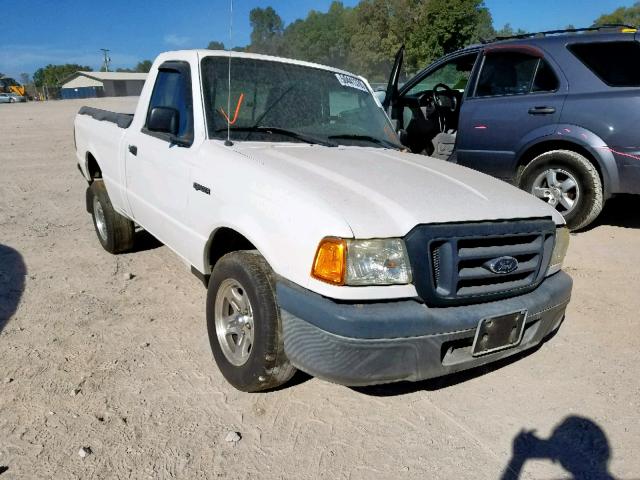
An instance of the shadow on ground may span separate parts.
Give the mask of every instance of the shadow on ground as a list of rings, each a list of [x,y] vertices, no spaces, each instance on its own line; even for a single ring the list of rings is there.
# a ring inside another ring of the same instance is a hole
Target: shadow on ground
[[[537,460],[546,459],[559,464],[575,479],[596,480],[608,480],[613,478],[609,471],[608,465],[611,455],[611,448],[605,432],[594,422],[586,417],[570,416],[557,425],[548,439],[543,439],[536,436],[535,431],[521,431],[513,440],[512,457],[501,478],[503,480],[517,480],[522,478],[524,466],[528,460]]]
[[[135,232],[134,242],[134,246],[130,253],[144,252],[142,251],[152,250],[164,246],[161,242],[145,230],[139,230]]]
[[[608,199],[603,210],[599,217],[591,225],[580,231],[588,231],[599,226],[612,226],[635,229],[640,228],[640,217],[638,213],[640,210],[640,195],[621,195]]]
[[[25,284],[25,276],[27,272],[23,259],[19,252],[7,246],[0,244],[0,332],[2,331],[10,319],[15,313],[20,302]]]

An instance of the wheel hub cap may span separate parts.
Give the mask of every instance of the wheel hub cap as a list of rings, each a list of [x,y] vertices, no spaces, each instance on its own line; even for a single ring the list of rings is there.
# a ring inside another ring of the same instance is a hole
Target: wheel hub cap
[[[558,168],[550,168],[539,175],[534,181],[531,193],[537,197],[547,202],[557,210],[564,215],[568,214],[575,209],[580,199],[581,194],[578,182],[573,174],[565,170]]]
[[[97,197],[94,197],[93,202],[93,211],[97,230],[100,237],[103,241],[107,241],[107,229],[104,212],[102,206]]]
[[[252,347],[254,335],[254,323],[252,307],[246,291],[242,285],[234,279],[226,279],[221,284],[217,292],[214,309],[216,334],[223,353],[228,361],[235,366],[242,366],[248,361]]]

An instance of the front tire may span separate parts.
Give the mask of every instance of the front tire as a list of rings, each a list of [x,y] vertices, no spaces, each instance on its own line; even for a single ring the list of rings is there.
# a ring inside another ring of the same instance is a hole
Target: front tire
[[[217,262],[208,285],[206,311],[208,335],[214,358],[222,374],[229,383],[240,391],[253,392],[275,388],[287,382],[296,371],[285,355],[281,329],[280,314],[276,301],[271,269],[261,255],[255,251],[238,251],[226,255]]]
[[[96,233],[99,240],[103,248],[110,253],[115,254],[125,252],[132,248],[134,243],[135,227],[132,221],[116,212],[112,205],[103,181],[95,179],[89,188],[91,212]]]
[[[568,226],[572,230],[577,230],[585,227],[594,221],[602,210],[604,201],[602,184],[599,174],[595,167],[588,159],[576,152],[565,150],[555,150],[541,154],[535,158],[522,170],[518,183],[521,188],[551,205],[563,215]]]

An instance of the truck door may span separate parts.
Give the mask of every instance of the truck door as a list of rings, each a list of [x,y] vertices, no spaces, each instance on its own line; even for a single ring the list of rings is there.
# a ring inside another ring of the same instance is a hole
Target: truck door
[[[475,83],[461,107],[458,136],[456,145],[458,163],[504,179],[513,179],[516,169],[516,153],[527,137],[538,137],[553,134],[556,128],[566,96],[567,85],[558,68],[552,65],[541,50],[527,46],[515,47],[493,46],[484,50],[479,71],[475,76]]]
[[[141,129],[131,131],[126,138],[126,171],[129,202],[136,221],[165,244],[175,247],[188,236],[186,209],[191,176],[194,134],[193,98],[190,67],[188,62],[164,62],[159,69],[149,104],[144,125]]]

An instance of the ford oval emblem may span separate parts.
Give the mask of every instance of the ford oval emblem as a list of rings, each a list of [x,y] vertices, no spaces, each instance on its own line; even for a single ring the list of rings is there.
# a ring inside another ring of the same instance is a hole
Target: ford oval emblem
[[[519,263],[517,259],[513,257],[509,256],[498,257],[487,262],[485,265],[490,271],[496,274],[508,274],[513,272],[517,270]]]

